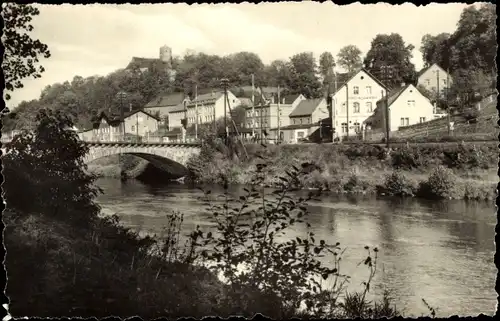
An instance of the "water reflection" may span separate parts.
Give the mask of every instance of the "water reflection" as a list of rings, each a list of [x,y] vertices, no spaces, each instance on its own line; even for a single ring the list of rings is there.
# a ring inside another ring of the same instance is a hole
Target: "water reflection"
[[[462,315],[493,314],[496,302],[493,287],[496,271],[493,264],[495,211],[493,204],[461,201],[434,202],[411,199],[390,198],[348,197],[325,195],[320,201],[310,201],[310,214],[304,219],[309,223],[318,240],[323,239],[332,244],[338,242],[348,247],[341,268],[352,277],[351,284],[352,289],[361,289],[360,283],[366,279],[368,272],[365,267],[355,267],[366,254],[365,245],[379,248],[379,272],[374,280],[375,294],[380,294],[384,286],[388,287],[397,299],[400,307],[405,308],[409,314],[416,316],[429,312],[421,301],[422,297],[432,305],[439,308],[439,316]],[[159,233],[166,222],[165,214],[177,210],[185,215],[184,230],[186,234],[199,225],[206,230],[213,226],[203,203],[203,193],[198,189],[182,185],[147,186],[131,180],[123,184],[118,180],[101,180],[99,183],[106,193],[98,199],[106,214],[117,213],[122,219],[124,224],[147,233]],[[304,225],[300,225],[290,232],[289,237],[304,237],[308,230]],[[243,188],[232,188],[232,194],[238,195]],[[222,190],[217,187],[210,187],[214,194]],[[306,196],[308,192],[300,192],[300,196]]]

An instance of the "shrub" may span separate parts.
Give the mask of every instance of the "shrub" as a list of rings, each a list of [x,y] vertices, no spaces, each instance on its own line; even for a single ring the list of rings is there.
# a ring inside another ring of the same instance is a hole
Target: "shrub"
[[[415,191],[415,186],[401,171],[396,171],[386,176],[384,183],[382,187],[383,192],[390,195],[399,196],[413,196]]]
[[[395,150],[391,152],[391,158],[393,167],[397,169],[409,169],[418,168],[427,165],[427,162],[421,151],[418,147],[403,147]]]
[[[458,191],[457,188],[457,179],[453,173],[451,169],[441,166],[437,166],[431,173],[427,181],[422,182],[419,187],[419,195],[424,197],[433,198],[443,198],[450,199],[456,197]]]

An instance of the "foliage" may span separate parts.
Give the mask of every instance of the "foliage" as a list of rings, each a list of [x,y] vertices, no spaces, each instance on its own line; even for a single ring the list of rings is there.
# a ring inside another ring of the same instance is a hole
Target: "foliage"
[[[391,156],[392,162],[393,167],[397,169],[407,169],[418,168],[426,165],[427,161],[427,158],[423,156],[420,149],[414,148],[403,147],[391,152]]]
[[[393,88],[399,86],[402,82],[416,84],[416,72],[414,64],[411,64],[413,45],[405,43],[400,34],[393,33],[389,35],[383,34],[376,35],[371,44],[371,48],[368,52],[364,60],[364,65],[367,70],[375,76],[383,80],[384,83]],[[384,70],[384,66],[390,67],[386,74]]]
[[[442,198],[449,199],[454,198],[456,191],[456,186],[457,180],[452,170],[443,166],[437,166],[431,173],[427,181],[421,183],[419,189],[418,194],[430,198]]]
[[[33,31],[34,27],[31,23],[33,17],[39,15],[39,10],[31,5],[27,4],[7,3],[2,3],[2,16],[4,23],[2,42],[5,50],[4,61],[2,65],[6,91],[12,92],[16,89],[23,88],[22,80],[28,77],[40,78],[41,74],[44,70],[43,66],[38,65],[40,57],[49,58],[50,52],[47,46],[38,40],[32,38],[29,33]],[[10,99],[8,92],[5,96],[6,100]]]
[[[323,87],[326,87],[332,84],[334,80],[333,68],[336,66],[335,61],[333,55],[329,52],[323,52],[320,57],[319,62],[319,68],[321,75],[323,79]]]
[[[391,174],[386,176],[383,186],[382,185],[384,193],[395,196],[414,196],[415,187],[412,182],[408,180],[408,179],[401,171],[396,171]]]
[[[441,33],[435,36],[427,34],[422,37],[422,44],[420,48],[422,54],[425,67],[431,66],[432,64],[436,63],[440,66],[446,70],[449,66],[449,63],[446,50],[447,50],[446,45],[447,47],[451,35],[448,33]]]
[[[307,214],[306,202],[314,197],[314,192],[306,198],[295,199],[287,194],[301,188],[300,178],[307,173],[309,164],[302,164],[301,169],[294,166],[284,177],[280,177],[279,187],[273,192],[274,197],[266,196],[264,178],[267,174],[267,164],[258,163],[256,174],[245,195],[235,198],[229,195],[226,184],[222,204],[211,198],[210,190],[205,192],[207,203],[217,230],[205,233],[198,228],[199,243],[202,247],[201,255],[211,267],[222,274],[229,287],[229,296],[240,307],[240,311],[233,312],[248,316],[258,312],[273,318],[291,318],[299,313],[317,317],[340,315],[342,307],[337,300],[348,277],[339,273],[340,251],[339,242],[332,246],[322,240],[316,242],[314,233],[309,231],[304,239],[299,237],[289,241],[281,241],[287,230],[298,224],[304,223],[310,227],[304,220]],[[333,268],[324,267],[319,258],[326,255],[332,255],[335,263]],[[324,280],[334,277],[334,286],[330,289],[323,289],[320,280]],[[369,252],[363,262],[372,269],[375,261]],[[374,269],[366,284],[363,301],[374,273]],[[299,312],[305,304],[305,311]]]
[[[290,58],[291,72],[291,81],[289,85],[290,90],[294,93],[301,93],[308,98],[317,98],[321,96],[321,84],[317,76],[317,66],[316,61],[312,53],[306,52],[294,55]]]
[[[36,117],[37,126],[33,132],[24,132],[14,137],[13,141],[6,146],[6,154],[3,159],[5,170],[5,183],[6,199],[10,207],[28,212],[37,210],[55,218],[79,222],[84,225],[92,221],[97,215],[100,207],[92,201],[99,191],[93,185],[95,177],[85,172],[84,156],[88,153],[88,147],[79,140],[77,134],[70,129],[73,125],[69,118],[59,112],[41,110]],[[26,203],[27,195],[31,201]]]
[[[361,50],[357,46],[353,45],[348,45],[340,49],[337,55],[337,62],[339,66],[345,69],[348,73],[352,73],[362,67]]]

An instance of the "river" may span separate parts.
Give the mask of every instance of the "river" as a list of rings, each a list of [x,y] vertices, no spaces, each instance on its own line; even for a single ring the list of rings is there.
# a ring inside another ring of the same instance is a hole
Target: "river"
[[[437,315],[444,318],[453,315],[465,316],[481,314],[492,315],[496,312],[496,294],[494,287],[497,271],[493,262],[495,252],[494,231],[496,220],[494,203],[483,202],[447,201],[440,202],[411,199],[346,198],[324,195],[319,202],[310,202],[308,221],[317,238],[332,243],[339,242],[347,248],[343,258],[342,271],[352,276],[349,291],[361,289],[360,283],[367,278],[368,272],[365,267],[357,265],[366,254],[364,245],[379,247],[378,271],[373,283],[375,295],[382,293],[384,287],[389,290],[396,299],[397,306],[408,316],[420,316],[429,313],[421,298],[437,309]],[[166,222],[165,214],[175,210],[184,214],[184,229],[187,234],[197,225],[206,230],[212,225],[203,213],[202,194],[200,190],[177,184],[150,186],[134,180],[125,182],[115,179],[99,179],[97,183],[105,193],[97,198],[105,214],[118,214],[123,224],[137,230],[142,234],[160,233]],[[306,228],[290,230],[290,238],[305,236]]]

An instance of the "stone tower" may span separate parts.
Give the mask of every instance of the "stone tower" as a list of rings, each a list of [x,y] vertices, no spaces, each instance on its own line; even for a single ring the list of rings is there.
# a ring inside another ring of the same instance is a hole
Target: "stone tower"
[[[164,62],[168,64],[169,67],[171,67],[172,59],[172,49],[169,47],[165,45],[161,47],[160,46],[160,50],[159,59]]]

